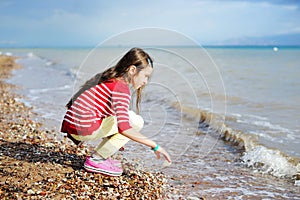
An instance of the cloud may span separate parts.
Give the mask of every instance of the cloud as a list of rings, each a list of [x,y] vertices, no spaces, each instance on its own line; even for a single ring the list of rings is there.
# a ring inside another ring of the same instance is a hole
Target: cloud
[[[299,24],[299,12],[294,9],[292,11],[290,6],[284,6],[276,4],[270,4],[265,2],[239,1],[194,1],[193,4],[187,5],[182,4],[174,8],[170,7],[173,12],[173,15],[169,13],[171,11],[165,11],[163,10],[167,5],[162,6],[157,12],[164,13],[164,16],[168,16],[173,17],[174,24],[180,24],[179,29],[182,27],[190,33],[201,33],[205,38],[212,37],[216,38],[233,37],[237,35],[251,35],[255,36],[266,35],[288,29]]]
[[[81,44],[82,43],[91,44],[93,39],[98,36],[100,38],[104,36],[98,33],[99,27],[102,24],[95,17],[89,16],[85,16],[75,13],[70,12],[60,9],[56,9],[51,12],[51,14],[42,18],[38,18],[13,16],[5,16],[0,17],[1,21],[3,22],[0,26],[2,30],[6,30],[7,34],[3,34],[3,31],[1,37],[5,37],[16,41],[21,44],[27,45],[28,44],[35,46],[41,44],[53,45],[57,44],[64,45],[70,45],[73,43]]]
[[[242,2],[263,3],[271,4],[276,5],[292,5],[299,6],[300,4],[299,0],[226,0],[229,1],[234,2],[232,1],[238,2]],[[220,1],[222,0],[218,0]]]
[[[18,43],[16,41],[8,40],[0,40],[0,45],[14,45]]]
[[[269,1],[244,1],[240,0],[222,1],[193,0],[189,1],[173,0],[160,1],[156,0],[150,1],[138,2],[134,0],[122,1],[93,1],[89,3],[83,3],[79,1],[62,1],[54,0],[52,1],[43,1],[34,3],[10,1],[2,1],[0,4],[0,18],[1,22],[0,27],[0,39],[10,41],[16,41],[24,44],[81,45],[93,45],[102,41],[108,37],[125,31],[143,27],[160,27],[175,30],[187,35],[203,43],[225,40],[231,38],[251,36],[256,37],[262,37],[267,35],[297,32],[300,26],[299,17],[300,19],[299,4],[297,1]]]

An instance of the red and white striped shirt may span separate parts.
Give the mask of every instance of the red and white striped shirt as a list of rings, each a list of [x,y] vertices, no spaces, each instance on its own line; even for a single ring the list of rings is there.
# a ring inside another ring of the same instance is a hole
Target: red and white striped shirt
[[[129,121],[129,117],[128,113],[130,101],[130,90],[128,84],[123,80],[111,79],[110,81],[97,85],[87,90],[80,95],[73,103],[71,107],[67,111],[63,119],[61,131],[66,133],[78,135],[90,135],[93,131],[97,130],[100,126],[102,122],[103,118],[111,116],[116,116],[118,125],[119,132],[121,133],[126,130],[131,128]]]

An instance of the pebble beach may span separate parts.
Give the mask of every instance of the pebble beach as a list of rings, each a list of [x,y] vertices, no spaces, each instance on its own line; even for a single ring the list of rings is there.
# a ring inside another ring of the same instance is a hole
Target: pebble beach
[[[9,56],[0,55],[0,108],[1,112],[0,119],[0,199],[169,199],[171,193],[177,192],[169,186],[167,176],[160,172],[151,172],[140,169],[137,163],[128,162],[125,158],[119,157],[122,161],[124,171],[121,177],[110,177],[92,173],[87,173],[82,167],[86,155],[89,155],[90,149],[84,146],[78,147],[66,138],[62,140],[55,139],[59,133],[49,130],[43,129],[43,124],[34,120],[37,114],[33,112],[31,108],[19,101],[22,97],[13,92],[17,86],[7,83],[6,80],[10,78],[12,70],[16,70],[21,67],[14,62],[16,58]]]

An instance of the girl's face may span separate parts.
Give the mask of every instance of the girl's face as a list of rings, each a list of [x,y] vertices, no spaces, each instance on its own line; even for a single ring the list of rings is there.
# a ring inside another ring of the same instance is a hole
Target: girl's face
[[[131,81],[131,83],[134,89],[136,90],[143,86],[147,84],[150,77],[152,73],[153,69],[152,67],[148,65],[147,67],[143,69],[138,72],[135,66],[134,65],[134,70],[133,75]]]

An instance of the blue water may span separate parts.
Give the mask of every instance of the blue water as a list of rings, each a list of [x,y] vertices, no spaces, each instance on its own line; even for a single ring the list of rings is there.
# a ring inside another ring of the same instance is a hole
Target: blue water
[[[249,143],[256,142],[242,157],[225,155],[230,159],[240,159],[253,169],[257,162],[265,163],[265,169],[254,169],[263,172],[270,173],[277,177],[291,177],[299,172],[299,161],[295,161],[292,165],[286,161],[291,157],[300,159],[300,147],[298,143],[300,136],[300,76],[300,48],[279,48],[275,50],[271,47],[263,47],[225,48],[209,47],[204,49],[190,48],[163,48],[159,47],[146,50],[155,58],[155,72],[145,92],[142,110],[146,123],[144,133],[149,136],[161,141],[175,159],[173,170],[175,174],[184,172],[179,164],[181,161],[201,155],[193,164],[187,161],[187,169],[197,171],[202,166],[209,172],[213,174],[221,172],[207,166],[201,161],[206,155],[211,159],[206,162],[224,158],[224,152],[231,151],[213,134],[209,137],[209,131],[205,132],[206,137],[196,144],[197,138],[194,133],[198,131],[198,119],[185,118],[189,113],[180,114],[171,106],[175,103],[179,103],[182,107],[214,113],[214,118],[219,120],[216,126],[223,124],[226,128],[240,133]],[[94,50],[86,48],[74,49],[1,49],[2,52],[10,52],[21,57],[18,61],[24,68],[15,72],[15,76],[9,82],[23,86],[19,92],[25,96],[24,101],[38,112],[47,126],[59,130],[61,121],[65,111],[64,106],[74,91],[88,78],[116,62],[127,49],[123,48],[101,48]],[[238,181],[238,173],[240,169],[236,169],[236,177],[231,182]],[[273,187],[284,188],[282,184]],[[259,196],[259,192],[255,190],[254,195]],[[134,156],[144,157],[135,152]],[[266,186],[256,186],[261,187],[268,191]],[[250,177],[256,175],[247,175],[246,180]],[[252,195],[250,186],[248,193]],[[287,183],[286,188],[292,187]],[[190,150],[192,147],[198,151]],[[148,159],[153,159],[150,154]],[[206,193],[216,192],[216,190]]]
[[[243,114],[239,117],[237,125],[245,124],[248,128],[243,130],[259,136],[259,140],[268,146],[279,149],[291,155],[300,156],[300,148],[298,144],[300,125],[299,121],[300,117],[300,79],[298,78],[300,73],[300,63],[298,57],[300,53],[299,49],[280,48],[276,52],[271,49],[264,48],[260,49],[240,49],[236,50],[232,49],[225,52],[221,55],[216,57],[220,59],[220,64],[224,69],[224,82],[227,84],[228,104],[234,104],[228,107],[230,113]],[[239,103],[234,102],[238,99]],[[232,102],[230,98],[233,98]]]

